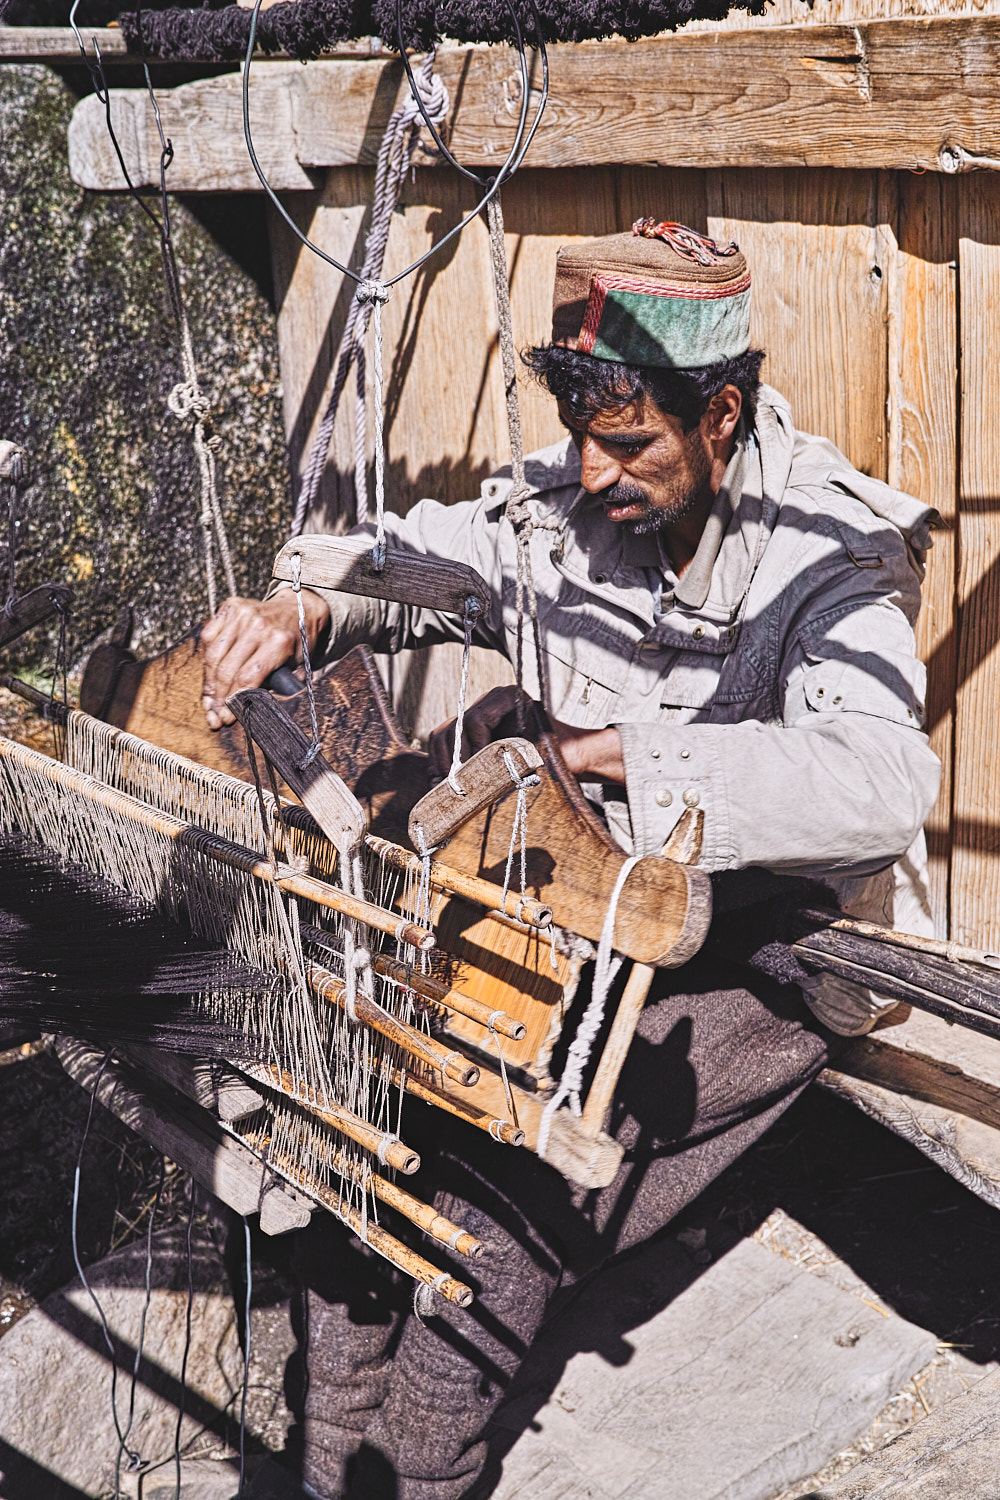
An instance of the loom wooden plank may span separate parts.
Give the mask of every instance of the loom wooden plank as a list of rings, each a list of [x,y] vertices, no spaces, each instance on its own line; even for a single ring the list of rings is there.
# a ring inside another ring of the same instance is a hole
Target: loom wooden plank
[[[996,1436],[1000,1419],[1000,1372],[993,1370],[964,1394],[953,1398],[901,1433],[888,1445],[812,1495],[811,1500],[957,1500],[993,1500],[997,1493],[997,1459]]]
[[[174,191],[261,191],[243,136],[241,75],[227,74],[156,91],[165,132],[174,144],[176,154],[169,170],[169,186]],[[275,190],[311,190],[315,181],[298,161],[292,99],[300,63],[270,63],[255,73],[251,98],[251,126],[258,158]],[[75,183],[98,190],[125,190],[122,174],[107,128],[104,104],[92,93],[75,106],[68,133],[70,173]],[[133,182],[138,186],[158,184],[160,144],[152,107],[146,90],[111,90],[111,119]]]
[[[80,64],[79,44],[71,27],[39,27],[0,25],[0,62],[67,64]],[[109,62],[125,61],[128,57],[124,34],[116,28],[80,26],[80,32],[92,56],[94,42],[99,48],[102,59]]]
[[[15,599],[9,616],[5,612],[0,612],[0,647],[8,645],[34,626],[54,617],[59,613],[56,600],[65,612],[72,600],[72,590],[65,585],[48,582]]]
[[[273,566],[273,577],[290,583],[295,577],[295,558],[299,564],[302,585],[410,604],[463,617],[469,600],[474,600],[480,616],[485,616],[492,602],[489,587],[475,568],[453,561],[411,553],[398,549],[388,549],[382,569],[376,569],[372,561],[372,541],[367,538],[324,536],[295,537],[280,549]]]
[[[957,213],[959,193],[974,191],[972,182],[935,175],[900,175],[898,182],[899,207],[895,286],[891,286],[889,482],[937,507],[946,526],[936,533],[929,559],[917,629],[918,649],[928,666],[927,725],[932,747],[943,762],[940,795],[927,825],[932,908],[938,936],[948,936],[954,705],[956,682],[955,534],[956,512],[958,341]]]
[[[997,118],[1000,17],[897,18],[854,25],[789,27],[664,37],[631,44],[610,41],[553,47],[551,101],[529,157],[535,167],[570,167],[582,162],[694,166],[782,166],[919,167],[952,171],[966,157],[1000,157],[1000,125]],[[369,163],[403,86],[398,61],[380,59],[271,64],[258,68],[252,91],[259,146],[276,188],[310,187],[305,168]],[[170,177],[174,190],[197,191],[258,189],[241,141],[239,75],[230,74],[164,91],[165,123],[177,150]],[[513,140],[520,84],[508,49],[442,47],[437,68],[454,102],[450,143],[460,159],[479,165],[498,165]],[[70,129],[73,179],[93,189],[115,189],[120,180],[97,100],[80,103]],[[140,184],[158,181],[158,150],[149,129],[147,102],[122,106],[120,93],[114,108],[142,116],[126,132],[126,159]]]
[[[326,835],[341,852],[359,849],[368,829],[364,810],[342,779],[332,770],[321,752],[309,761],[310,742],[304,732],[267,690],[260,688],[236,693],[226,702],[238,720],[278,773],[311,814]]]
[[[148,1087],[140,1075],[113,1061],[105,1067],[98,1083],[103,1054],[84,1043],[60,1037],[56,1049],[60,1061],[68,1073],[90,1093],[97,1086],[97,1099],[132,1130],[188,1171],[200,1184],[242,1216],[259,1211],[263,1192],[270,1187],[271,1174],[248,1149],[226,1135],[208,1113],[178,1096]],[[269,1222],[273,1233],[303,1227],[310,1217],[307,1208],[278,1188],[286,1202],[269,1205]]]
[[[955,767],[952,819],[958,833],[952,855],[952,935],[957,941],[981,948],[1000,941],[1000,876],[995,817],[999,787],[997,769],[1000,759],[1000,722],[995,699],[1000,633],[1000,372],[996,356],[997,287],[1000,282],[1000,181],[982,177],[972,191],[961,192],[959,203],[960,347],[961,393],[957,604],[959,621],[955,710]]]
[[[952,1111],[958,1115],[1000,1130],[1000,1042],[921,1012],[913,1011],[903,1024],[883,1028],[851,1043],[845,1053],[838,1057],[837,1066],[841,1072]]]
[[[207,1059],[203,1060],[141,1044],[131,1044],[122,1050],[125,1056],[144,1071],[162,1079],[190,1099],[228,1123],[240,1120],[254,1113],[264,1105],[263,1096],[222,1062]]]
[[[469,757],[459,768],[454,779],[460,790],[453,790],[450,776],[434,787],[413,806],[409,819],[409,835],[415,849],[435,849],[446,843],[460,826],[500,797],[510,792],[512,782],[505,758],[509,756],[519,776],[523,777],[542,766],[542,759],[532,742],[519,738],[496,740]]]
[[[789,399],[797,428],[830,437],[863,472],[886,476],[886,275],[877,173],[827,170],[755,171],[728,170],[708,177],[708,228],[711,236],[738,241],[752,266],[769,268],[755,279],[751,338],[768,352],[764,377]]]

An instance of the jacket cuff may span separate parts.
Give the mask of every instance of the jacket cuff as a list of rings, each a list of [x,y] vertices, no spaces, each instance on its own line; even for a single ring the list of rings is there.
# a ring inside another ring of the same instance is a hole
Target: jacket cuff
[[[727,789],[717,746],[717,736],[700,734],[698,726],[649,725],[632,723],[616,725],[621,736],[627,793],[636,855],[657,855],[686,809],[701,809],[704,814],[703,846],[699,864],[708,871],[734,868],[737,862],[732,845]]]

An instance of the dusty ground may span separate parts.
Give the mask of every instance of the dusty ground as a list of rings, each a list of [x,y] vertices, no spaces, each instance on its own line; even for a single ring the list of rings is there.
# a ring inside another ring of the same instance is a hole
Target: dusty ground
[[[833,1477],[980,1376],[1000,1354],[1000,1218],[910,1148],[842,1103],[813,1088],[766,1137],[688,1210],[680,1226],[691,1255],[700,1260],[721,1255],[742,1236],[753,1235],[774,1250],[931,1330],[940,1341],[937,1357],[885,1410],[869,1432],[822,1471],[821,1481]],[[74,1276],[70,1239],[73,1178],[89,1101],[49,1054],[43,1053],[0,1067],[0,1336],[39,1299]],[[80,1246],[85,1263],[146,1233],[161,1160],[100,1109],[94,1117],[82,1167]],[[280,1291],[283,1242],[260,1240],[254,1275],[264,1299]],[[165,1225],[186,1220],[188,1195],[183,1173],[168,1172],[156,1222]],[[812,1489],[810,1480],[779,1498],[793,1500]]]

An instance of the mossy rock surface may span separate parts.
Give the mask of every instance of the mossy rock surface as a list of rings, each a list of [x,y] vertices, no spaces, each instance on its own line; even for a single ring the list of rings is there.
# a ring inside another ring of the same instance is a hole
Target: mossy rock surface
[[[165,647],[194,627],[207,613],[198,474],[189,425],[171,414],[166,398],[182,377],[176,329],[168,306],[157,235],[137,204],[126,195],[95,195],[78,188],[69,177],[66,132],[75,97],[61,79],[43,67],[0,68],[0,435],[22,443],[31,452],[31,481],[19,498],[17,573],[19,592],[51,578],[71,583],[76,591],[70,638],[70,661],[78,667],[127,601],[136,607],[135,647],[144,655]],[[212,405],[212,429],[218,437],[219,488],[240,592],[256,594],[266,585],[274,552],[287,533],[290,511],[274,314],[260,290],[181,204],[173,203],[173,234],[202,388]],[[6,666],[41,673],[52,663],[55,635],[41,630],[14,645]],[[6,577],[6,548],[0,548],[0,581]]]

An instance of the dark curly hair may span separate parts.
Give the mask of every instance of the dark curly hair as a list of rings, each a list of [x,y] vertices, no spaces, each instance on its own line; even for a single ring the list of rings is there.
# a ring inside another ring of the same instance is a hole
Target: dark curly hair
[[[598,413],[619,410],[646,394],[663,413],[679,418],[686,433],[696,427],[714,396],[728,383],[740,389],[748,419],[753,417],[764,351],[756,349],[702,368],[680,369],[630,365],[604,359],[548,343],[522,351],[521,359],[541,383],[579,423],[589,423]]]

